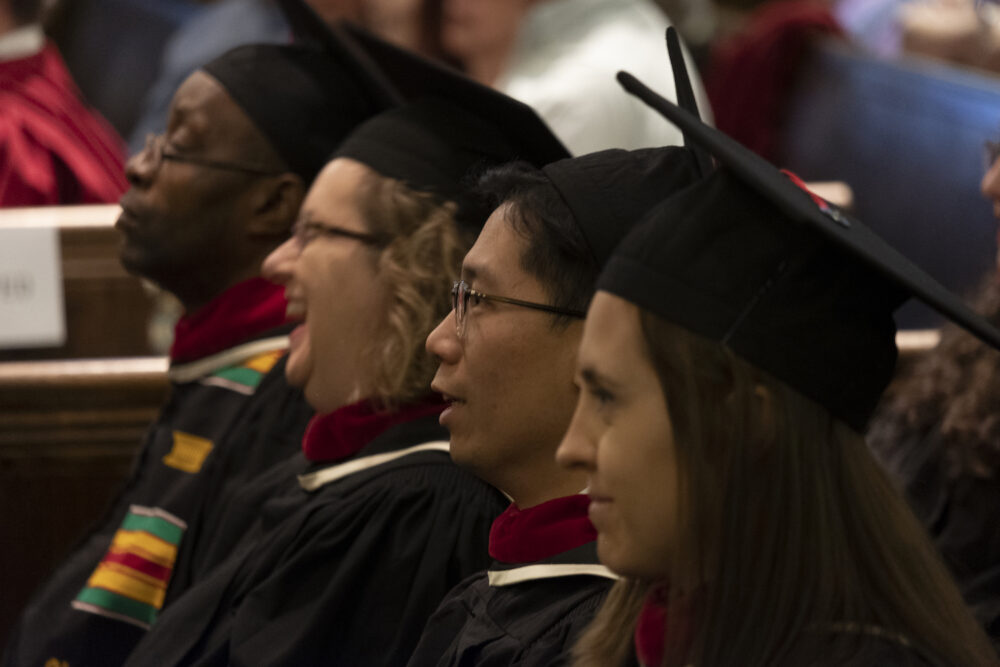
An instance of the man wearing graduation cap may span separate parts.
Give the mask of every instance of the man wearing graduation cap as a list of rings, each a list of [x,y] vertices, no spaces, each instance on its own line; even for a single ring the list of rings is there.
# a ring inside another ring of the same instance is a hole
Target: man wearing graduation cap
[[[301,46],[252,45],[234,49],[191,75],[175,94],[166,135],[149,136],[145,149],[130,159],[126,172],[130,185],[117,226],[122,235],[121,260],[127,269],[174,294],[185,307],[170,354],[171,395],[144,441],[130,479],[102,520],[59,568],[26,609],[5,653],[5,665],[111,665],[120,664],[156,619],[168,597],[182,588],[194,544],[217,536],[212,517],[221,489],[255,477],[295,451],[311,410],[284,381],[281,359],[287,347],[286,305],[281,288],[257,277],[262,258],[286,238],[308,185],[347,132],[373,113],[373,107],[348,71],[321,49]]]
[[[413,418],[413,403],[365,416],[378,424],[402,415],[404,419],[370,438],[339,418],[359,404],[335,405],[311,423],[302,451],[278,467],[286,473],[286,488],[264,506],[251,538],[217,568],[167,608],[131,656],[128,665],[291,664],[400,665],[408,658],[427,619],[453,584],[485,566],[488,525],[505,506],[499,493],[451,463],[435,413],[444,407],[436,399]],[[528,106],[355,31],[331,38],[350,51],[370,84],[400,101],[400,105],[359,126],[332,155],[329,170],[351,163],[454,209],[458,225],[477,232],[488,213],[465,185],[468,171],[521,157],[539,166],[568,155]],[[280,276],[285,254],[308,253],[288,245],[274,253],[266,266]],[[388,74],[390,60],[412,75],[406,88],[394,85]],[[373,244],[373,252],[382,253],[376,240],[352,227],[350,241]],[[310,334],[310,348],[324,344]],[[306,322],[319,321],[313,309]]]
[[[428,338],[427,345],[441,363],[433,385],[452,404],[441,420],[450,429],[452,458],[510,496],[514,503],[494,522],[490,535],[491,567],[456,586],[429,622],[409,666],[494,664],[551,665],[567,660],[570,647],[594,615],[615,576],[597,561],[594,529],[587,516],[589,498],[582,492],[587,481],[577,472],[559,468],[554,455],[570,421],[577,396],[573,378],[584,313],[594,292],[597,276],[618,242],[639,219],[664,197],[697,182],[705,163],[701,154],[683,147],[634,150],[609,150],[553,163],[540,169],[515,164],[487,173],[481,184],[499,204],[463,262],[462,281],[455,287],[453,311]],[[679,100],[696,111],[696,105],[684,72],[676,72]]]

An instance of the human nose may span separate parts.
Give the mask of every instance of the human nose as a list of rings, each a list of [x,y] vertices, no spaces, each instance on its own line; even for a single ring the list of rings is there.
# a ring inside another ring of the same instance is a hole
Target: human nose
[[[135,186],[149,182],[156,170],[159,162],[157,150],[156,135],[148,133],[143,149],[131,156],[126,163],[125,170],[126,178],[131,185]]]
[[[428,336],[425,343],[425,349],[442,363],[452,364],[457,362],[461,355],[461,344],[458,338],[455,322],[456,313],[453,309],[437,326]]]
[[[290,281],[295,263],[299,255],[298,241],[292,236],[272,251],[265,259],[262,264],[261,273],[264,278],[274,283],[285,285]]]
[[[569,470],[580,470],[592,472],[596,469],[596,440],[588,426],[588,421],[587,409],[584,403],[584,397],[582,391],[572,418],[568,428],[556,452],[556,460],[559,465]]]

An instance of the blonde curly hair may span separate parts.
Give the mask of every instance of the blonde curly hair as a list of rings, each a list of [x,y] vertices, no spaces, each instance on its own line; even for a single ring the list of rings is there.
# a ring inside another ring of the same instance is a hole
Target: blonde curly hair
[[[377,271],[386,288],[387,299],[379,335],[373,336],[370,354],[375,366],[370,384],[370,398],[389,410],[427,394],[437,366],[437,360],[425,350],[425,339],[451,309],[450,289],[459,276],[461,262],[473,239],[459,228],[455,220],[456,206],[431,194],[413,190],[401,181],[370,173],[359,193],[359,208],[373,234],[386,239],[377,256]]]

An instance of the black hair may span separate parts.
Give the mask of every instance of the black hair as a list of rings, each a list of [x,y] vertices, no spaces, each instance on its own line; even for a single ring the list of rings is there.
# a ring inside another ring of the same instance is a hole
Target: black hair
[[[538,279],[552,300],[552,305],[565,309],[585,311],[594,293],[600,266],[570,210],[551,182],[540,170],[525,162],[515,162],[486,171],[479,179],[479,188],[494,208],[507,204],[506,220],[528,243],[520,259],[521,267],[528,273]],[[569,321],[568,316],[557,316],[557,322],[563,324]]]

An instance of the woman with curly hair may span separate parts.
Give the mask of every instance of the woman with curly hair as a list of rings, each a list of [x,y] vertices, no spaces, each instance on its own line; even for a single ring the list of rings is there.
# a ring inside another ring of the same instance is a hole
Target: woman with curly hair
[[[580,396],[574,419],[557,456],[564,465],[586,470],[600,560],[623,577],[575,648],[575,665],[683,666],[908,665],[995,665],[998,660],[921,527],[868,450],[861,433],[893,371],[896,355],[892,311],[913,293],[998,345],[1000,335],[866,229],[716,132],[687,119],[681,127],[710,148],[724,165],[698,184],[670,198],[621,244],[601,275],[586,323],[577,368]]]

